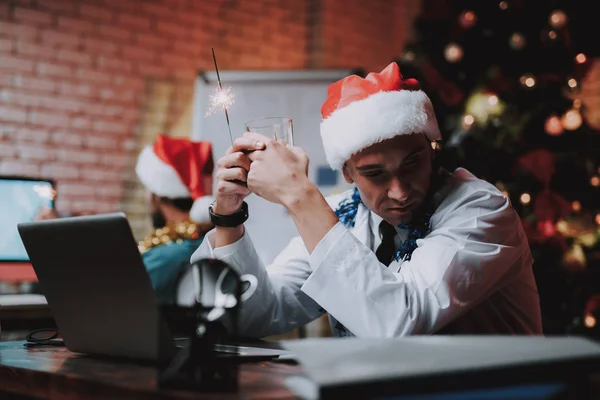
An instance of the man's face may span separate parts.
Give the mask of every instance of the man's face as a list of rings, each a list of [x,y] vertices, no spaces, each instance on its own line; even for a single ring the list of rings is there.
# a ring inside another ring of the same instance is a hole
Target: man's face
[[[427,195],[430,185],[433,151],[430,142],[423,133],[399,136],[373,145],[352,156],[346,163],[343,170],[344,176],[348,183],[355,183],[359,190],[362,200],[367,207],[391,224],[396,226],[403,222],[408,223]]]

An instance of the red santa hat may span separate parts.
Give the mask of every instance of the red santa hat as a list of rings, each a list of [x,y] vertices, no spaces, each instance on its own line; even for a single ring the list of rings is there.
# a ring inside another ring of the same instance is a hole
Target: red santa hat
[[[139,155],[136,167],[137,176],[145,187],[151,192],[161,197],[174,198],[193,198],[194,202],[190,212],[190,219],[196,222],[210,222],[208,208],[214,198],[205,192],[204,179],[207,175],[212,175],[214,167],[212,155],[212,147],[210,142],[193,142],[184,138],[174,138],[160,134],[153,145],[145,147]]]
[[[320,127],[321,136],[327,160],[333,170],[339,170],[352,155],[376,143],[401,135],[424,132],[431,141],[441,140],[441,136],[431,101],[420,88],[418,82],[414,79],[403,80],[398,65],[394,62],[389,65],[380,73],[370,73],[364,79],[356,75],[346,77],[330,85],[328,89],[328,97],[322,107],[322,121]]]

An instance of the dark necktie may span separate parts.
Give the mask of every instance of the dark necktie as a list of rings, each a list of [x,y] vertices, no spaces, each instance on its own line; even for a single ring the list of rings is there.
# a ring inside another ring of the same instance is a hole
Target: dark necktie
[[[396,229],[390,224],[385,221],[381,221],[379,228],[380,232],[382,235],[382,241],[376,252],[376,256],[380,262],[387,266],[390,264],[396,252],[395,245],[395,237],[397,233]]]

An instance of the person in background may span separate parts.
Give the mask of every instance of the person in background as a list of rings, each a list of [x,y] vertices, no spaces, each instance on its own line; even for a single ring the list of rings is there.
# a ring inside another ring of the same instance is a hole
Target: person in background
[[[147,191],[147,200],[154,229],[146,238],[139,243],[139,250],[161,304],[173,304],[179,278],[189,263],[191,255],[201,243],[206,232],[213,228],[207,208],[214,199],[212,194],[214,162],[212,156],[212,147],[210,142],[195,142],[185,138],[173,138],[160,134],[151,146],[146,146],[139,155],[136,166],[136,174]]]
[[[218,162],[216,202],[210,207],[212,219],[216,226],[192,257],[192,261],[202,258],[217,258],[257,278],[256,290],[243,304],[239,325],[241,335],[259,337],[290,331],[328,313],[333,335],[384,338],[418,334],[542,334],[539,298],[532,270],[533,259],[519,218],[507,197],[491,184],[479,179],[463,168],[448,172],[440,165],[438,150],[441,137],[431,101],[414,79],[403,80],[397,65],[392,63],[380,73],[371,73],[364,79],[353,74],[331,85],[322,108],[321,136],[327,160],[333,169],[341,170],[346,181],[356,186],[346,193],[326,199],[307,177],[308,158],[304,152],[255,133],[244,133]],[[250,192],[287,208],[300,232],[266,269],[261,262],[244,225],[248,212],[244,199]],[[191,289],[187,300],[182,292],[177,301],[184,303],[193,301]]]

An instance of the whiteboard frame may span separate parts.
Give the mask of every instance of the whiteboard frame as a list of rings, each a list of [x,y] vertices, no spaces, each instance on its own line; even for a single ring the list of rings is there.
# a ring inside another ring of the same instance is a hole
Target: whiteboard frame
[[[360,69],[325,69],[323,70],[231,70],[219,71],[219,75],[223,84],[246,82],[258,83],[295,82],[327,82],[331,83],[350,75],[359,73]],[[206,108],[205,100],[207,97],[202,95],[207,86],[211,86],[216,87],[218,82],[216,72],[212,71],[205,71],[201,70],[198,73],[194,89],[192,126],[192,140],[198,140],[202,138],[200,117]]]

